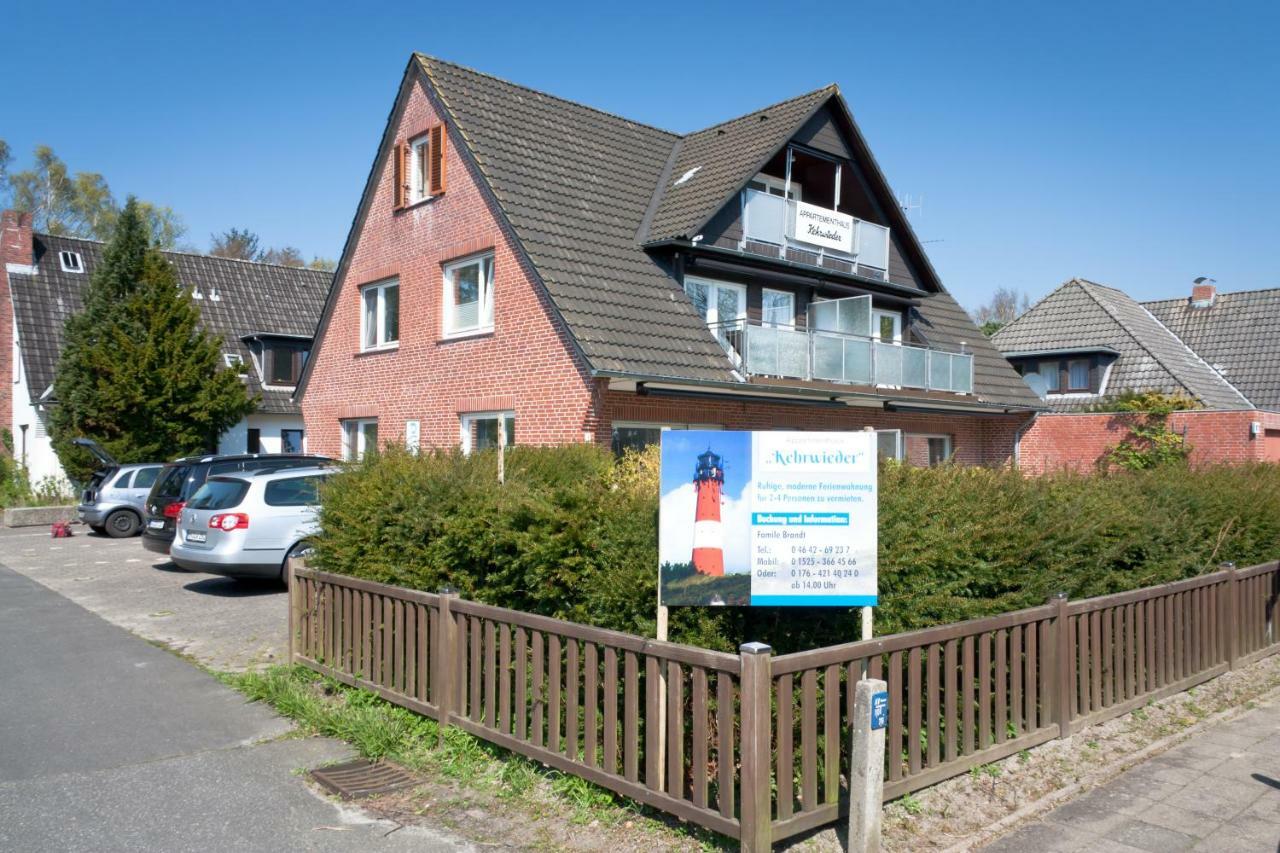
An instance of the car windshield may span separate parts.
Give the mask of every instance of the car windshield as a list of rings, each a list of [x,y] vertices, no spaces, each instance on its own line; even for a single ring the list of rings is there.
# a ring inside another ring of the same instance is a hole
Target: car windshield
[[[243,480],[235,479],[211,478],[199,488],[187,504],[188,509],[219,510],[232,508],[240,504],[248,490],[249,484]]]
[[[154,488],[156,497],[168,499],[180,499],[183,482],[189,469],[187,465],[173,465],[165,468],[162,476]]]

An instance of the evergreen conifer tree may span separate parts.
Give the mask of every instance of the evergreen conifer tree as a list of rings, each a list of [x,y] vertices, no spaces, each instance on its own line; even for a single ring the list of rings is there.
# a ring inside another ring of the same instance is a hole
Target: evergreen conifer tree
[[[215,449],[219,434],[256,408],[237,373],[222,366],[220,338],[206,334],[199,326],[200,317],[188,291],[179,284],[174,267],[150,242],[136,199],[130,198],[121,214],[118,227],[90,281],[82,311],[68,319],[54,385],[54,402],[50,412],[50,430],[54,446],[70,478],[82,481],[99,466],[91,456],[70,442],[81,436],[94,439],[120,462],[155,461]]]

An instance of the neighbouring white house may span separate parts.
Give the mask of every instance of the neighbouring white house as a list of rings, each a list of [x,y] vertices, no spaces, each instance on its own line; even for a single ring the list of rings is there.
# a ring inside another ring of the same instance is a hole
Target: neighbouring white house
[[[332,280],[331,272],[169,251],[181,286],[191,291],[206,330],[221,337],[224,364],[239,369],[250,394],[261,398],[258,410],[223,433],[216,448],[219,453],[274,453],[304,450],[304,421],[291,396],[311,348],[312,338]],[[6,210],[0,218],[0,358],[8,357],[10,364],[0,375],[12,376],[0,393],[0,421],[12,432],[13,456],[24,465],[32,481],[67,480],[47,433],[47,414],[54,405],[53,386],[66,319],[81,308],[84,292],[105,245],[96,241],[33,233],[29,215]]]

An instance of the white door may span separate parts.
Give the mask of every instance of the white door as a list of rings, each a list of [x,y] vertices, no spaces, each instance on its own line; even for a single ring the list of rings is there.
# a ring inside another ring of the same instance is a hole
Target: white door
[[[902,315],[898,312],[882,310],[873,310],[873,337],[883,343],[893,343],[902,344]]]

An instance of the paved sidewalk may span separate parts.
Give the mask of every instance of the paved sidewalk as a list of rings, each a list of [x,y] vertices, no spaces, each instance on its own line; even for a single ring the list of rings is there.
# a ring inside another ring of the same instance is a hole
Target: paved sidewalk
[[[347,745],[323,738],[279,739],[292,725],[262,705],[253,705],[202,671],[107,622],[50,590],[0,565],[0,850],[37,852],[58,850],[127,851],[451,851],[469,847],[443,834],[369,818],[316,795],[295,772],[349,756]]]
[[[1131,769],[1105,785],[1063,805],[1036,822],[1024,826],[983,849],[987,851],[1153,851],[1202,850],[1275,852],[1280,846],[1280,699],[1273,699],[1242,716],[1213,727],[1174,748]]]

